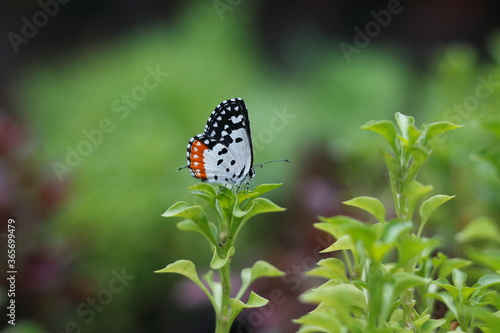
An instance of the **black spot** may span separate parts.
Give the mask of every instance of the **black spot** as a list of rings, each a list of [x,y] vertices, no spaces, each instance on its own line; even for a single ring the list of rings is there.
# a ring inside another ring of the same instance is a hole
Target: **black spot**
[[[233,174],[232,177],[233,179],[236,178],[236,174]]]
[[[218,152],[218,155],[226,154],[228,152],[227,148],[223,148],[222,150]]]
[[[226,183],[228,181],[230,180],[227,178],[225,178]]]
[[[230,164],[231,162],[231,165],[233,165],[237,162],[235,160],[231,160]]]
[[[228,168],[226,168],[226,172],[229,172],[231,170]]]
[[[223,159],[219,159],[217,163],[217,165],[221,165],[219,164],[223,163]]]
[[[237,137],[235,140],[236,143],[238,143],[244,140],[240,137]]]
[[[214,177],[214,180],[218,180],[218,176],[216,174]]]

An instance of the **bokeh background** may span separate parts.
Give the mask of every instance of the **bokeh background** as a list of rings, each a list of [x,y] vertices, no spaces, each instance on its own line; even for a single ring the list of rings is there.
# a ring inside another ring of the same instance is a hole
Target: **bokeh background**
[[[466,125],[441,139],[419,179],[434,186],[436,193],[458,195],[437,212],[426,232],[443,237],[442,251],[452,256],[463,256],[463,244],[454,236],[473,220],[489,221],[496,229],[500,221],[500,66],[500,3],[493,1],[244,1],[138,1],[24,0],[4,2],[0,14],[1,41],[0,52],[0,199],[2,270],[5,266],[8,217],[16,220],[17,277],[16,286],[16,326],[6,325],[6,279],[0,281],[1,332],[210,332],[215,324],[210,304],[193,284],[179,276],[152,273],[181,257],[194,261],[201,272],[207,272],[210,252],[200,236],[176,230],[175,221],[159,217],[170,205],[179,200],[194,201],[187,188],[198,181],[176,168],[185,164],[185,147],[190,137],[201,132],[212,109],[225,98],[243,97],[250,111],[256,163],[287,157],[291,163],[273,164],[257,170],[256,183],[281,182],[285,184],[268,196],[288,211],[255,218],[242,235],[233,264],[235,272],[262,258],[288,273],[284,279],[265,279],[252,286],[264,298],[277,289],[284,295],[279,304],[243,312],[234,326],[234,332],[292,332],[298,328],[291,322],[313,308],[298,302],[299,293],[320,283],[303,275],[322,256],[317,253],[333,241],[312,227],[318,215],[355,214],[340,203],[358,194],[380,197],[390,206],[391,200],[380,150],[388,148],[381,139],[358,128],[369,120],[390,119],[398,111],[415,117],[418,124],[444,120]]]

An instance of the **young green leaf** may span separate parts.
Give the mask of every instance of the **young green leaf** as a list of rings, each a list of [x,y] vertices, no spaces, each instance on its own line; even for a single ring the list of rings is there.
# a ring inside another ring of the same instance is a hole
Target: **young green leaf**
[[[401,239],[403,235],[407,235],[412,227],[412,221],[392,221],[389,223],[385,224],[381,232],[381,240],[385,243],[392,243],[397,241]]]
[[[394,294],[397,295],[401,293],[405,290],[413,287],[431,282],[430,278],[425,278],[405,272],[399,272],[393,274],[394,282],[395,280],[394,287]]]
[[[452,259],[447,259],[442,262],[439,268],[438,277],[441,278],[447,278],[450,273],[454,270],[452,269],[459,269],[464,268],[471,265],[473,263],[470,261],[465,259],[459,258],[450,258]]]
[[[219,252],[214,249],[213,250],[213,254],[212,259],[210,265],[211,269],[215,270],[219,269],[227,263],[227,261],[231,259],[235,252],[235,248],[231,247],[224,257],[220,257],[218,253]]]
[[[330,246],[325,249],[321,250],[320,253],[325,253],[337,251],[342,250],[353,250],[355,249],[355,245],[350,235],[345,235],[335,241],[331,246]]]
[[[423,131],[423,139],[422,141],[423,145],[426,145],[432,140],[439,135],[445,132],[456,129],[464,126],[462,125],[457,125],[449,122],[443,121],[439,122],[436,122],[425,125]]]
[[[302,325],[302,326],[297,333],[315,333],[319,332],[326,333],[338,332],[342,332],[343,324],[338,320],[335,312],[333,309],[325,308],[319,308],[319,307],[298,319],[294,319],[293,322]]]
[[[401,134],[404,139],[407,143],[405,145],[411,146],[415,145],[420,133],[414,126],[415,121],[413,117],[404,115],[398,111],[395,115],[396,121],[400,129]]]
[[[455,197],[456,196],[440,195],[435,195],[422,203],[419,209],[419,213],[421,220],[421,228],[425,225],[430,215],[440,206],[444,203]]]
[[[165,217],[181,217],[189,219],[195,222],[203,233],[212,244],[213,245],[217,245],[217,242],[211,230],[205,213],[201,206],[191,206],[184,202],[177,202],[168,209],[162,216]]]
[[[256,187],[253,191],[249,192],[242,192],[237,194],[238,199],[238,203],[240,203],[247,199],[255,197],[260,196],[263,194],[273,190],[281,186],[282,184],[280,183],[276,183],[278,184],[262,184]]]
[[[360,196],[362,197],[357,197],[347,201],[344,201],[343,204],[344,204],[360,208],[366,211],[374,216],[379,222],[383,223],[385,220],[385,213],[386,213],[384,205],[377,199],[372,197],[364,196]]]
[[[430,185],[424,185],[417,181],[413,180],[407,184],[403,189],[402,195],[408,199],[408,215],[410,218],[412,217],[418,202],[419,202],[422,197],[434,188]]]
[[[202,290],[207,296],[210,300],[213,306],[217,309],[215,301],[212,295],[201,281],[198,276],[196,269],[196,267],[194,263],[188,260],[179,260],[175,262],[168,265],[164,268],[160,270],[155,271],[155,273],[175,273],[180,274],[185,276],[191,280],[202,289]]]
[[[430,154],[430,152],[427,148],[423,147],[416,147],[412,146],[407,148],[407,150],[411,157],[410,163],[408,167],[407,176],[407,181],[414,181],[418,173],[424,164],[427,160]]]
[[[435,332],[436,329],[442,327],[447,322],[446,319],[431,319],[427,321],[422,325],[422,332]]]
[[[452,279],[453,283],[457,288],[459,291],[465,286],[466,280],[466,273],[457,269],[453,269],[452,272]]]
[[[382,135],[385,139],[392,147],[394,152],[397,152],[396,139],[396,129],[394,123],[387,120],[383,120],[379,121],[370,121],[360,127],[365,130],[369,130]]]
[[[446,290],[453,299],[458,299],[459,291],[457,287],[453,285],[452,285],[445,279],[440,278],[432,282],[435,284]]]
[[[202,235],[211,243],[211,241],[201,229],[194,221],[187,219],[176,224],[177,228],[184,231],[192,231],[200,233]],[[217,228],[213,223],[209,222],[209,228],[211,231],[212,235],[217,235]]]
[[[326,258],[328,259],[323,259],[318,262],[319,267],[314,268],[311,270],[305,273],[305,275],[310,276],[317,276],[322,277],[333,280],[335,279],[339,280],[344,283],[346,283],[349,281],[345,273],[345,268],[344,264],[340,259],[336,258]]]
[[[477,283],[479,285],[483,288],[489,287],[495,284],[499,284],[500,282],[500,274],[487,274],[489,275],[485,275],[480,278],[479,279]]]
[[[240,299],[244,293],[253,281],[259,278],[264,277],[276,277],[283,276],[285,273],[272,265],[264,261],[260,260],[255,263],[251,268],[246,268],[241,271],[241,275],[242,285],[240,289],[235,298]]]
[[[346,216],[342,215],[338,215],[330,218],[320,217],[319,219],[326,223],[316,223],[314,226],[319,229],[329,233],[333,236],[338,239],[344,235],[348,234],[348,230],[353,227],[359,227],[357,226],[363,227],[363,223],[360,221],[351,217]],[[328,224],[332,226],[330,228]]]
[[[249,296],[247,303],[244,303],[238,299],[233,298],[229,299],[229,305],[231,308],[231,315],[228,322],[233,322],[234,320],[243,309],[248,308],[256,308],[265,306],[269,301],[262,297],[252,291]]]
[[[444,303],[448,309],[453,314],[454,318],[458,318],[458,313],[456,305],[455,307],[454,298],[458,296],[458,292],[457,292],[455,287],[451,286],[452,287],[453,287],[455,291],[454,290],[455,297],[452,297],[452,294],[447,292],[442,292],[430,293],[426,295],[428,296],[437,299]]]
[[[214,206],[216,194],[214,187],[206,183],[199,183],[194,185],[189,188],[191,192],[204,200],[211,206]]]

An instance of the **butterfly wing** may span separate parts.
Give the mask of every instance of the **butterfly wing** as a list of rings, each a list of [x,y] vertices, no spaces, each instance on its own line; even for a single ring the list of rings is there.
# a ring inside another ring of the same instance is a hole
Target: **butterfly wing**
[[[194,137],[189,141],[187,154],[188,162],[188,166],[191,170],[193,176],[200,179],[205,182],[227,184],[227,183],[236,184],[240,183],[248,176],[252,177],[253,152],[248,114],[244,101],[240,98],[236,98],[224,101],[218,105],[212,113],[207,122],[204,133]]]

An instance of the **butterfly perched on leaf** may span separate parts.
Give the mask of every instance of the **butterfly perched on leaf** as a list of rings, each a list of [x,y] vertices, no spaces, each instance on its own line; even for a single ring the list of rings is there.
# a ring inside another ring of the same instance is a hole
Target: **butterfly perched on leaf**
[[[210,115],[203,133],[192,137],[187,146],[187,165],[181,168],[190,168],[192,176],[204,182],[227,185],[225,184],[239,185],[246,180],[252,179],[255,173],[253,162],[253,152],[252,141],[248,111],[244,102],[241,98],[233,98],[221,102]]]

